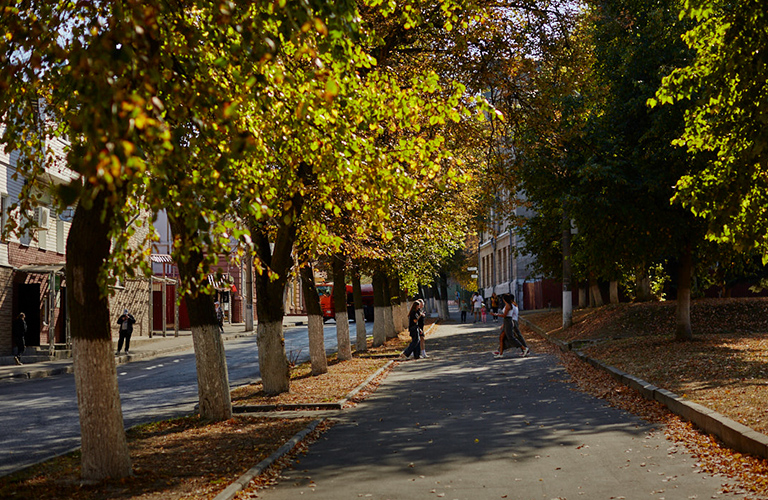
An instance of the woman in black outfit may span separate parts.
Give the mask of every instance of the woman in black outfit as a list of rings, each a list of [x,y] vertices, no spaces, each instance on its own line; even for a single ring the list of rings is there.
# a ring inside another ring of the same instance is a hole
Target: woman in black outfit
[[[416,360],[420,358],[420,346],[419,323],[421,305],[418,301],[414,301],[409,313],[409,333],[411,337],[411,342],[401,355],[406,358],[412,354]]]

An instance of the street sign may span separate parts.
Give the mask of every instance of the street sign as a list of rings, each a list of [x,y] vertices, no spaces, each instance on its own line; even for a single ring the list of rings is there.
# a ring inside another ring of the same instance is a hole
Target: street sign
[[[471,277],[472,279],[476,279],[480,276],[476,274],[472,274]]]
[[[476,271],[479,269],[476,267],[469,267],[468,266],[467,271]]]

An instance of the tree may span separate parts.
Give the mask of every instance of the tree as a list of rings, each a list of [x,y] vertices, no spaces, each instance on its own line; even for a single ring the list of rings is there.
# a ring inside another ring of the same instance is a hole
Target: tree
[[[321,309],[319,297],[315,283],[314,272],[311,263],[304,263],[300,268],[300,274],[308,318],[308,329],[311,370],[313,377],[328,372],[324,340],[323,323],[323,313]]]
[[[267,64],[282,41],[313,30],[324,31],[328,18],[342,26],[351,26],[351,3],[299,2],[281,7],[273,3],[238,5],[200,2],[180,3],[126,1],[117,3],[66,3],[32,2],[5,7],[0,23],[5,34],[0,43],[0,87],[4,93],[0,114],[6,126],[1,142],[24,156],[18,167],[30,179],[28,196],[49,159],[39,139],[56,132],[68,137],[72,145],[67,154],[67,164],[78,176],[73,182],[58,187],[55,194],[62,206],[78,203],[67,246],[69,258],[67,273],[82,440],[82,472],[85,479],[129,476],[130,466],[119,402],[106,299],[110,284],[123,272],[131,273],[138,258],[109,250],[112,237],[119,243],[131,235],[124,230],[143,198],[154,208],[169,199],[181,204],[204,192],[204,183],[185,200],[176,196],[175,186],[163,183],[163,168],[174,168],[165,159],[179,147],[179,139],[190,131],[190,121],[172,122],[166,109],[180,110],[179,102],[191,109],[196,131],[220,145],[232,130],[227,126],[239,100],[231,98],[233,89],[251,88],[258,83],[258,74],[239,72],[227,57],[240,57],[239,65],[257,60]],[[218,178],[219,163],[198,165],[188,179]],[[44,129],[32,136],[33,118],[42,101],[48,104]],[[198,225],[207,230],[188,233],[206,243],[225,226]],[[231,145],[234,151],[256,142],[248,137]],[[35,201],[29,196],[20,203],[22,210]],[[221,95],[212,107],[210,97]],[[222,125],[225,134],[212,133]],[[221,66],[232,71],[214,71]]]
[[[657,95],[649,100],[651,105],[675,103],[675,107],[685,104],[685,127],[675,144],[707,159],[706,168],[683,175],[677,183],[675,198],[709,224],[708,238],[736,243],[741,249],[760,248],[763,254],[763,261],[768,263],[768,226],[764,215],[766,184],[766,160],[768,140],[764,125],[768,111],[764,98],[768,73],[768,34],[765,29],[767,15],[763,4],[752,0],[739,3],[737,8],[725,2],[706,2],[695,0],[685,3],[681,15],[695,23],[684,36],[685,42],[695,54],[695,58],[665,77]]]
[[[691,280],[695,248],[702,241],[703,229],[683,207],[670,201],[674,193],[671,188],[681,176],[698,171],[702,164],[700,160],[670,145],[682,129],[683,109],[650,109],[646,101],[654,95],[664,76],[673,68],[685,64],[691,55],[679,39],[686,27],[674,15],[676,3],[663,4],[640,0],[629,3],[608,1],[594,2],[590,30],[595,50],[594,79],[605,89],[600,101],[600,112],[593,115],[587,136],[592,152],[580,174],[582,212],[576,214],[577,224],[590,251],[602,261],[612,263],[613,267],[604,277],[613,279],[623,271],[616,262],[629,269],[670,258],[679,263],[676,338],[680,340],[691,340],[690,309]],[[596,217],[592,202],[601,207]],[[625,200],[634,200],[630,206]]]

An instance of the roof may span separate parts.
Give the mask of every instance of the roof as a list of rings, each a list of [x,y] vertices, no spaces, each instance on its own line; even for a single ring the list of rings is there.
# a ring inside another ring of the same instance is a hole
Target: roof
[[[173,261],[172,257],[168,254],[151,254],[150,257],[151,262],[156,263],[173,263]]]
[[[34,274],[48,274],[50,273],[63,274],[65,269],[66,264],[33,264],[21,266],[17,268],[17,271]]]

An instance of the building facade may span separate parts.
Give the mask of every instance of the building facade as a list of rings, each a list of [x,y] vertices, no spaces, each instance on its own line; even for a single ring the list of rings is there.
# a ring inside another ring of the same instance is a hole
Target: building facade
[[[58,138],[48,138],[45,145],[54,160],[46,168],[42,180],[43,190],[37,194],[39,198],[38,206],[27,214],[9,210],[18,201],[26,179],[17,173],[18,153],[0,150],[0,208],[3,229],[10,216],[22,223],[28,220],[32,222],[30,229],[3,235],[0,241],[0,356],[10,356],[13,352],[12,325],[14,319],[23,311],[27,325],[25,342],[29,349],[26,354],[38,347],[51,349],[69,347],[70,339],[67,314],[65,269],[66,261],[66,244],[69,234],[74,207],[58,211],[47,188],[72,182],[78,176],[65,165],[66,141]],[[147,316],[140,311],[148,302],[146,291],[148,286],[140,280],[122,281],[113,291],[110,301],[113,337],[117,337],[117,318],[124,308],[130,309],[138,320],[134,328],[136,336],[148,333]],[[149,229],[145,227],[134,236],[135,241],[141,241]],[[0,124],[0,135],[4,128]]]
[[[562,307],[562,283],[536,274],[533,269],[536,256],[526,252],[523,237],[515,231],[511,220],[531,217],[536,214],[524,205],[516,203],[512,214],[502,214],[493,208],[488,215],[486,230],[480,233],[478,248],[478,290],[486,298],[494,294],[510,293],[514,295],[520,310],[527,310]],[[574,300],[578,299],[575,293]],[[501,205],[513,205],[507,203]]]

